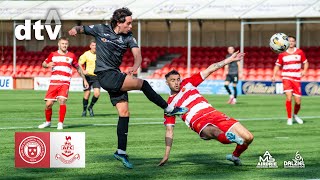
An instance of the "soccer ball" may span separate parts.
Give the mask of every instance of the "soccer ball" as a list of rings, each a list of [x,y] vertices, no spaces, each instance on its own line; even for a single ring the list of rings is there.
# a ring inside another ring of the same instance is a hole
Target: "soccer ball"
[[[273,35],[270,39],[270,46],[271,50],[277,53],[280,53],[286,51],[289,47],[289,43],[288,36],[286,34],[282,33],[277,33]]]

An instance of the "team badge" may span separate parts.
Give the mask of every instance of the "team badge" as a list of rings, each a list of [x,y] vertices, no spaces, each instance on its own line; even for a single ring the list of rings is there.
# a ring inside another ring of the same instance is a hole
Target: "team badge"
[[[71,136],[65,136],[66,140],[64,144],[61,147],[61,154],[56,154],[55,157],[56,160],[60,160],[62,163],[66,164],[70,164],[74,162],[76,160],[80,160],[80,154],[74,154],[75,147],[71,143]]]
[[[103,42],[107,42],[107,39],[105,38],[101,38],[102,43]]]
[[[19,146],[19,154],[22,160],[30,164],[35,164],[41,161],[45,156],[46,152],[46,148],[45,144],[39,137],[33,136],[29,136],[22,140],[22,141]]]

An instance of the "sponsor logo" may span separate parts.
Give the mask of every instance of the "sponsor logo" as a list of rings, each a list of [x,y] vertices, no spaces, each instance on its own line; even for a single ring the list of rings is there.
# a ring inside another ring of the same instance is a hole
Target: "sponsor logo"
[[[259,168],[278,168],[276,160],[272,156],[267,150],[262,157],[261,155],[259,158],[259,161],[256,167]]]
[[[276,92],[276,86],[272,85],[274,84],[268,85],[263,83],[257,82],[245,82],[242,87],[244,94],[275,94]]]
[[[178,4],[180,5],[172,4],[167,4],[160,7],[155,10],[155,13],[160,14],[180,14],[187,13],[200,7],[200,5],[198,4]]]
[[[46,148],[45,144],[39,137],[33,136],[29,136],[22,140],[22,141],[19,146],[19,154],[22,160],[30,164],[35,164],[41,161],[45,156],[46,152]]]
[[[15,35],[16,39],[21,40],[31,40],[32,38],[31,39],[32,34],[34,34],[36,40],[44,40],[44,36],[41,33],[43,29],[45,29],[51,41],[52,40],[56,40],[61,29],[61,23],[57,10],[53,9],[49,10],[44,26],[41,22],[41,20],[36,21],[33,26],[30,20],[25,20],[25,21],[24,25],[17,25],[15,28]],[[54,29],[52,29],[52,20],[54,20]],[[32,29],[34,30],[34,33],[31,33]],[[22,35],[22,31],[24,32]]]
[[[65,142],[61,147],[61,154],[56,154],[55,157],[56,160],[60,160],[62,163],[66,164],[70,164],[74,162],[76,160],[80,160],[80,154],[74,154],[75,147],[71,143],[71,136],[65,136],[66,141]]]
[[[305,91],[308,96],[316,95],[320,95],[320,86],[319,84],[315,82],[310,82],[312,83],[308,83],[305,87]]]
[[[295,158],[290,161],[284,161],[284,168],[305,168],[305,166],[304,161],[302,157],[299,153],[299,151],[297,151],[295,157]]]

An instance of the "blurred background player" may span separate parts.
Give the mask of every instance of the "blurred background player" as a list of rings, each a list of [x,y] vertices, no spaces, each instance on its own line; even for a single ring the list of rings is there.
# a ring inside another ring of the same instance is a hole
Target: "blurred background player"
[[[289,36],[289,48],[284,52],[279,54],[278,58],[275,64],[272,80],[274,82],[276,78],[277,73],[282,66],[282,74],[281,72],[284,93],[286,94],[286,103],[287,119],[288,117],[287,124],[292,126],[292,96],[294,96],[295,105],[294,106],[294,113],[293,117],[295,121],[299,124],[303,124],[303,120],[297,116],[300,109],[301,103],[301,86],[300,79],[306,74],[308,67],[308,62],[304,53],[301,49],[296,48],[296,38],[293,36]],[[304,65],[302,72],[301,70],[301,66],[302,62]]]
[[[124,166],[128,168],[133,168],[133,164],[130,163],[126,153],[128,132],[129,116],[128,94],[127,91],[134,90],[141,90],[149,100],[163,109],[169,115],[175,115],[184,114],[187,110],[184,108],[169,106],[163,98],[153,90],[149,83],[145,80],[134,77],[133,74],[140,66],[142,61],[141,52],[134,37],[133,38],[131,30],[132,28],[132,12],[127,8],[121,8],[114,11],[112,16],[110,25],[103,24],[99,24],[87,26],[75,26],[69,31],[69,35],[74,36],[84,33],[88,35],[94,36],[97,44],[97,55],[95,73],[97,75],[100,84],[102,88],[108,91],[111,102],[117,109],[119,117],[117,128],[118,144],[118,148],[114,155],[117,160],[121,161]],[[134,62],[133,67],[128,67],[125,73],[121,72],[119,68],[122,62],[122,57],[129,47],[130,48],[134,58]]]
[[[100,95],[100,85],[97,77],[94,73],[96,57],[96,43],[93,39],[90,43],[90,49],[80,56],[79,61],[80,68],[82,69],[85,75],[86,79],[89,84],[89,87],[84,89],[83,108],[82,117],[85,117],[87,113],[87,109],[89,97],[90,97],[91,87],[93,88],[94,94],[92,97],[91,102],[88,108],[89,113],[92,118],[94,116],[93,107],[94,105],[97,101]],[[83,69],[83,65],[85,66],[85,70]]]
[[[228,64],[226,65],[224,71],[225,76],[226,74],[225,85],[226,86],[224,86],[228,93],[230,97],[228,103],[229,104],[236,104],[237,100],[236,101],[237,95],[237,85],[239,78],[240,72],[239,74],[240,61],[235,61]],[[227,50],[228,51],[228,55],[227,53],[226,58],[228,58],[235,52],[235,48],[233,46],[229,46]],[[232,95],[229,85],[231,82],[233,87],[233,92],[234,94]]]
[[[48,58],[41,64],[45,68],[52,68],[52,74],[50,80],[50,84],[44,100],[46,101],[45,114],[46,120],[47,121],[37,127],[40,128],[44,128],[52,126],[51,125],[52,109],[53,104],[58,101],[60,105],[59,112],[59,122],[56,129],[60,130],[63,129],[63,124],[66,113],[66,103],[68,96],[68,92],[72,75],[72,66],[77,69],[78,72],[84,81],[84,85],[86,88],[89,86],[81,69],[78,64],[76,56],[72,53],[67,51],[69,43],[67,37],[60,37],[58,41],[58,50],[49,54]]]
[[[226,156],[226,159],[231,161],[236,165],[242,165],[239,156],[247,149],[249,144],[253,141],[253,135],[243,126],[236,120],[227,116],[221,112],[217,111],[199,92],[196,88],[200,84],[215,71],[232,62],[242,59],[244,55],[243,53],[234,53],[233,55],[222,61],[211,65],[203,71],[183,80],[181,83],[180,78],[180,74],[174,70],[166,74],[166,82],[172,92],[168,100],[169,105],[184,107],[189,108],[188,112],[180,117],[192,130],[199,134],[200,138],[205,140],[216,139],[223,144],[238,143],[233,153]],[[166,147],[165,154],[159,165],[161,166],[165,164],[168,160],[173,141],[173,132],[175,121],[175,116],[169,116],[164,115],[165,120],[164,123],[166,127],[165,143]]]

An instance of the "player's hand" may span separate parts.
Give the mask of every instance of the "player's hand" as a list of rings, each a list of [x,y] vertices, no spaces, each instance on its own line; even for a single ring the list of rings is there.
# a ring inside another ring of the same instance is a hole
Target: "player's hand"
[[[271,81],[274,82],[275,82],[276,78],[275,76],[272,76]]]
[[[127,67],[126,73],[129,75],[133,75],[133,73],[137,70],[133,67],[129,67],[128,69]]]
[[[307,74],[306,73],[303,69],[303,71],[301,71],[301,77],[303,77]]]
[[[83,74],[86,75],[89,73],[85,70],[83,70]]]
[[[84,82],[84,88],[87,89],[89,88],[89,85],[87,81],[85,79]]]
[[[242,59],[243,59],[243,58],[245,55],[245,53],[239,53],[239,51],[238,51],[234,53],[228,58],[227,59],[227,63],[233,62],[234,61],[238,61]]]
[[[55,65],[55,63],[53,62],[51,62],[47,64],[47,68],[53,68]]]
[[[76,36],[77,34],[77,33],[76,29],[72,28],[73,29],[69,30],[69,35],[72,36]]]
[[[167,162],[169,158],[166,156],[165,156],[158,165],[158,166],[162,166]]]

